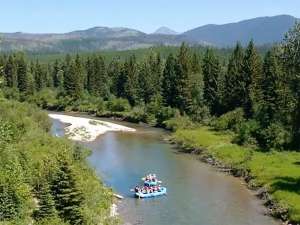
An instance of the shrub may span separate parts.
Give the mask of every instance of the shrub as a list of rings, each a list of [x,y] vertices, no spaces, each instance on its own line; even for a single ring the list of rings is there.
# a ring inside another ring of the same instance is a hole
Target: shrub
[[[234,142],[235,142],[241,145],[256,145],[257,143],[257,139],[255,139],[259,136],[259,132],[260,126],[258,122],[254,120],[249,120],[249,121],[242,123],[239,129],[235,138],[234,137]]]
[[[191,110],[191,117],[193,121],[200,122],[206,124],[208,121],[210,117],[210,115],[209,108],[206,106],[193,106]]]
[[[16,100],[20,100],[20,94],[18,90],[19,89],[13,88],[3,88],[3,91],[2,91],[5,98],[10,99]]]
[[[72,107],[69,107],[72,105],[73,101],[73,99],[71,97],[67,96],[60,95],[59,97],[58,95],[57,106],[57,110],[59,110],[72,111],[67,109],[71,109],[70,108],[72,109]]]
[[[34,103],[38,106],[44,109],[56,109],[58,105],[57,94],[57,92],[51,89],[44,89],[39,92],[35,93],[32,97],[29,98],[29,102]]]
[[[291,141],[292,140],[291,133],[280,124],[278,123],[272,123],[265,129],[261,131],[262,143],[262,145],[268,149],[274,149],[281,150],[285,148]]]
[[[127,99],[119,98],[113,98],[109,100],[108,101],[106,105],[107,109],[112,112],[126,112],[130,110],[130,105]]]
[[[231,111],[223,115],[216,119],[212,122],[212,126],[217,130],[231,130],[235,132],[239,131],[239,128],[240,130],[242,124],[245,122],[244,113],[244,112],[242,108],[238,108],[233,111]]]
[[[19,131],[15,125],[16,124],[10,123],[12,122],[5,121],[1,119],[0,120],[0,146],[3,143],[8,143],[14,141],[19,135]]]
[[[176,109],[169,107],[162,107],[159,111],[156,116],[157,124],[159,126],[165,127],[165,123],[164,122],[172,118],[176,115]]]
[[[105,106],[104,102],[102,98],[93,96],[86,93],[79,99],[73,103],[73,110],[82,112],[93,113],[102,112],[105,110]]]
[[[176,113],[175,117],[172,118],[164,122],[166,129],[168,129],[174,131],[178,130],[179,129],[193,128],[195,127],[195,123],[192,122],[189,117],[185,116],[182,116],[178,114],[180,113]]]
[[[59,218],[56,217],[52,218],[48,218],[37,221],[36,222],[35,224],[40,225],[66,225],[68,224],[64,222]]]
[[[128,115],[127,118],[128,121],[133,122],[138,122],[143,121],[141,122],[146,122],[146,118],[145,107],[142,105],[138,106],[135,106]]]

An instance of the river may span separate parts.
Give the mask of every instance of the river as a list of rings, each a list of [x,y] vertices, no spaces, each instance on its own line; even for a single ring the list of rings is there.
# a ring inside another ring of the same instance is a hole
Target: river
[[[123,221],[127,224],[160,225],[275,225],[280,223],[263,214],[265,210],[260,201],[242,184],[241,180],[216,171],[215,169],[199,161],[193,156],[180,153],[169,144],[163,140],[166,134],[163,130],[127,123],[121,123],[130,127],[136,128],[137,132],[130,133],[116,132],[109,132],[99,137],[94,142],[82,143],[93,151],[88,159],[91,165],[107,186],[112,187],[114,191],[126,197],[118,205],[118,210]],[[136,184],[141,182],[141,177],[150,172],[156,173],[168,189],[167,196],[150,199],[135,199],[130,191]],[[53,119],[52,133],[59,136],[64,134],[64,124]]]

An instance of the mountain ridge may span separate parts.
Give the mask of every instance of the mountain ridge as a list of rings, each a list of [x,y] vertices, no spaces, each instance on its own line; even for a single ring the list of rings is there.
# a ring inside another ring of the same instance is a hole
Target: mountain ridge
[[[224,47],[229,46],[238,41],[245,45],[253,38],[257,45],[262,45],[276,42],[281,41],[284,35],[295,23],[298,19],[292,16],[282,14],[284,15],[270,16],[260,17],[224,24],[209,24],[192,29],[181,34],[185,40],[190,42],[207,41],[211,42],[215,45],[220,47]],[[222,38],[218,37],[222,36]]]
[[[209,24],[197,27],[179,34],[174,34],[170,28],[164,27],[159,28],[155,33],[147,34],[139,30],[123,27],[114,27],[96,26],[91,28],[63,33],[28,33],[24,32],[4,33],[0,33],[0,51],[4,52],[11,51],[50,52],[67,52],[86,51],[109,50],[124,50],[140,48],[145,48],[157,45],[164,45],[179,46],[183,41],[191,45],[208,45],[218,47],[231,47],[238,41],[245,45],[253,38],[257,45],[262,45],[275,43],[281,41],[285,34],[299,19],[289,15],[279,15],[275,16],[261,17],[244,20],[238,22],[223,24]]]

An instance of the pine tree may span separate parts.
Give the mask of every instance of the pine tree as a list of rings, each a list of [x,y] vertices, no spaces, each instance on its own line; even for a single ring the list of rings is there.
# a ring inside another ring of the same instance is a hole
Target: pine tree
[[[84,76],[83,72],[83,68],[79,55],[77,55],[75,59],[76,60],[72,60],[67,56],[65,63],[64,70],[65,68],[64,75],[64,88],[66,92],[66,94],[73,98],[73,99],[77,99],[80,98],[83,92],[83,86],[84,88],[83,80],[83,76]]]
[[[203,69],[204,91],[204,98],[206,102],[209,107],[211,113],[215,115],[215,114],[219,114],[221,110],[220,108],[219,87],[219,78],[221,71],[220,64],[218,59],[214,54],[214,53],[211,49],[207,49],[203,61]]]
[[[17,194],[16,196],[16,192],[8,185],[10,184],[0,184],[0,221],[9,220],[17,217],[20,212],[20,208],[21,206]]]
[[[177,96],[176,81],[176,61],[175,57],[171,54],[167,58],[163,74],[162,87],[162,93],[164,101],[165,104],[169,106],[174,107],[176,106],[176,100],[175,100]]]
[[[134,55],[132,55],[125,63],[123,69],[123,76],[127,77],[125,78],[126,82],[125,81],[124,87],[125,97],[127,98],[131,105],[135,105],[138,101],[138,72],[137,68],[136,59]]]
[[[202,70],[200,57],[196,54],[194,52],[192,59],[192,72],[191,79],[192,83],[191,88],[192,98],[191,117],[193,120],[200,121],[208,117],[209,114],[207,106],[205,105],[204,96],[204,85],[203,74]]]
[[[0,57],[0,88],[4,87],[5,85],[5,75],[4,70],[6,62],[5,58],[2,54]]]
[[[85,87],[88,91],[90,93],[92,92],[92,88],[91,77],[93,76],[94,70],[92,60],[90,57],[88,57],[85,64],[86,76],[86,81],[85,86],[87,87]]]
[[[61,69],[60,69],[57,74],[57,79],[58,81],[57,86],[58,84],[57,88],[60,90],[63,90],[64,84],[64,71]]]
[[[72,60],[71,56],[68,54],[67,54],[63,63],[63,88],[66,94],[69,94],[71,89],[71,86],[73,78],[72,73],[71,75],[70,71]]]
[[[17,74],[18,88],[20,92],[24,93],[27,89],[27,65],[26,63],[23,55],[21,55],[18,57],[17,64]]]
[[[180,48],[178,58],[177,56],[176,71],[176,80],[175,78],[176,86],[176,94],[177,92],[176,101],[176,106],[180,111],[183,115],[184,112],[189,112],[191,108],[192,104],[192,97],[191,88],[192,84],[191,79],[191,67],[189,50],[185,44],[183,43]]]
[[[5,82],[7,87],[13,88],[17,88],[18,84],[17,75],[17,66],[15,60],[15,58],[11,55],[10,55],[4,69],[5,77]]]
[[[244,56],[242,47],[239,42],[237,44],[229,60],[229,61],[226,74],[225,73],[224,88],[223,92],[224,98],[223,103],[226,110],[226,111],[230,111],[236,109],[234,108],[240,107],[243,105],[243,101],[245,98],[245,82],[243,74],[243,64]]]
[[[34,67],[34,76],[35,84],[37,91],[41,91],[45,86],[46,88],[46,84],[44,72],[41,65],[37,59],[35,66]]]
[[[151,78],[151,69],[150,65],[147,60],[143,62],[142,62],[140,66],[138,78],[139,85],[138,92],[139,99],[145,103],[149,103],[151,100],[152,95],[153,97],[154,91],[154,85]]]
[[[36,219],[34,220],[38,220],[53,217],[56,215],[55,204],[53,197],[51,193],[50,187],[46,180],[44,179],[40,179],[40,183],[38,185],[35,190],[35,194],[38,201],[38,206],[36,210],[34,211],[33,216]]]
[[[61,81],[59,77],[59,73],[61,70],[58,60],[55,60],[55,61],[52,68],[52,73],[53,85],[56,89],[57,88],[61,85]]]
[[[120,97],[119,96],[118,85],[121,78],[121,68],[122,68],[120,63],[120,59],[118,58],[113,58],[113,59],[110,63],[107,70],[108,70],[107,74],[110,82],[110,92],[116,96]]]
[[[27,83],[26,90],[25,92],[27,96],[32,95],[34,94],[35,90],[35,82],[34,77],[30,70],[31,69],[27,69]]]
[[[198,74],[202,72],[200,56],[198,54],[194,53],[193,53],[191,61],[191,70],[193,74]]]
[[[151,100],[154,96],[162,94],[161,93],[162,69],[160,55],[154,54],[156,53],[151,53],[140,65],[138,77],[139,83],[138,91],[139,99],[144,101],[147,105]]]
[[[126,98],[126,94],[125,90],[126,84],[128,78],[127,73],[125,69],[126,63],[125,63],[121,66],[120,71],[120,73],[118,77],[115,81],[116,95],[117,97],[122,98]]]
[[[289,85],[293,95],[293,100],[290,105],[292,109],[291,118],[292,116],[292,121],[290,125],[292,127],[293,143],[294,147],[298,148],[300,145],[300,23],[298,22],[286,35],[283,44],[282,43],[283,52],[282,56],[284,67]]]
[[[95,56],[93,60],[90,64],[88,68],[88,89],[91,94],[95,96],[106,98],[108,97],[109,93],[109,85],[104,61],[102,57]]]
[[[78,98],[82,95],[84,87],[84,72],[83,67],[80,56],[77,53],[74,64],[75,68],[74,75],[74,80],[75,94],[76,98]]]
[[[54,86],[54,82],[53,78],[52,69],[50,64],[48,64],[47,67],[44,67],[44,71],[46,84],[46,87],[53,88]]]
[[[259,102],[259,114],[257,118],[264,127],[267,127],[274,119],[275,115],[279,113],[279,107],[278,109],[279,99],[279,91],[281,83],[282,73],[276,53],[272,50],[273,51],[268,51],[265,57],[263,67],[263,75],[261,81],[261,96],[262,94],[261,102]]]
[[[83,217],[81,212],[81,208],[83,201],[83,196],[76,186],[75,178],[71,169],[68,163],[64,161],[61,164],[60,168],[53,181],[51,191],[52,189],[52,195],[54,196],[55,206],[58,213],[61,218],[69,222],[70,224],[75,225],[84,224]]]
[[[151,87],[148,89],[152,89],[152,93],[149,97],[150,100],[153,96],[160,95],[162,90],[161,88],[162,74],[163,70],[162,69],[162,64],[160,54],[152,52],[148,58],[147,59],[147,64],[149,64],[151,70],[149,78],[148,86]]]
[[[262,72],[262,64],[261,59],[255,48],[253,40],[251,40],[245,52],[244,60],[243,65],[243,73],[245,84],[245,96],[243,105],[244,107],[245,112],[248,117],[250,117],[256,109],[256,102],[259,102],[261,97],[260,88],[259,86],[261,78]]]

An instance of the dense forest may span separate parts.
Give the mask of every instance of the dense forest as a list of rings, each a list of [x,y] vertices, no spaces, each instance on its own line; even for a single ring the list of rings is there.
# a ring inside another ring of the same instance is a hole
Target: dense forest
[[[49,64],[26,60],[24,54],[20,53],[6,55],[2,55],[0,59],[2,86],[4,97],[35,103],[42,108],[60,110],[74,110],[95,113],[100,116],[122,116],[132,121],[142,121],[154,125],[168,127],[177,126],[171,123],[180,121],[185,124],[191,121],[208,124],[219,130],[231,130],[236,133],[235,141],[240,144],[258,145],[266,149],[299,149],[300,145],[299,88],[299,49],[300,25],[296,24],[292,31],[287,33],[281,45],[275,46],[261,58],[252,40],[245,49],[238,43],[226,62],[220,59],[213,49],[207,48],[204,53],[196,51],[183,44],[176,54],[171,53],[165,58],[153,50],[141,60],[137,60],[135,55],[131,55],[124,60],[115,57],[108,62],[99,54],[90,55],[86,57],[66,55],[64,59]]]

